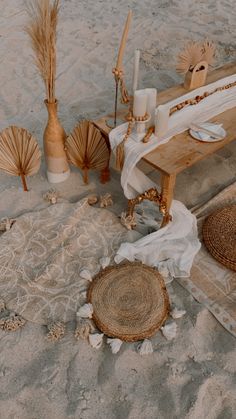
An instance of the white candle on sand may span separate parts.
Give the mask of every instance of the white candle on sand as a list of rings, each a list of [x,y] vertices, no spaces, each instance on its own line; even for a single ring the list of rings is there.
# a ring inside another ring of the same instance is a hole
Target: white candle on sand
[[[159,105],[156,111],[156,117],[155,132],[155,136],[156,134],[157,138],[161,138],[163,136],[164,136],[168,129],[169,113],[169,108],[166,107],[168,106],[163,105]]]
[[[134,93],[134,94],[133,113],[134,117],[142,117],[146,114],[147,106],[147,94],[144,89],[141,90],[136,90]]]
[[[140,50],[136,49],[135,51],[134,60],[133,81],[133,93],[137,90],[138,86],[139,68],[140,54]]]
[[[147,125],[148,125],[148,127],[156,125],[155,124],[155,112],[157,104],[157,90],[154,88],[146,88],[145,90],[147,94],[147,113],[151,118]]]

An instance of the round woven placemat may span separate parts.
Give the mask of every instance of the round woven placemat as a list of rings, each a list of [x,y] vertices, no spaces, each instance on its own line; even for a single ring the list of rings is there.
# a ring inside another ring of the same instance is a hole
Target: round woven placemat
[[[126,263],[106,268],[95,277],[88,290],[88,300],[93,306],[93,319],[98,328],[109,337],[114,337],[129,342],[141,340],[153,336],[167,318],[169,311],[169,301],[168,296],[164,282],[161,276],[155,269],[137,262],[132,263]]]
[[[203,238],[206,246],[209,251],[215,259],[228,268],[236,271],[236,203],[222,208],[212,213],[205,221],[203,227]]]

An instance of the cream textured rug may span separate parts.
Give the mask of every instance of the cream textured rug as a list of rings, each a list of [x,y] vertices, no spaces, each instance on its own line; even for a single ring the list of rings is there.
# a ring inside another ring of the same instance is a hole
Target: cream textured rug
[[[190,278],[178,278],[178,282],[192,294],[196,300],[204,304],[225,328],[236,337],[236,272],[228,269],[219,263],[212,257],[203,244],[198,254],[196,255],[192,269]],[[200,239],[204,219],[215,210],[225,205],[236,202],[236,183],[233,183],[212,199],[200,208],[194,208],[193,213],[197,216],[198,222],[199,233]]]
[[[85,198],[75,204],[68,203],[56,204],[45,209],[20,216],[11,229],[0,236],[0,296],[6,304],[7,308],[19,314],[27,320],[40,324],[45,324],[56,321],[61,321],[65,322],[74,319],[76,311],[85,301],[88,281],[80,276],[81,271],[85,269],[90,271],[92,276],[100,270],[100,258],[114,256],[122,241],[130,240],[130,234],[121,224],[116,216],[107,210],[91,207]]]

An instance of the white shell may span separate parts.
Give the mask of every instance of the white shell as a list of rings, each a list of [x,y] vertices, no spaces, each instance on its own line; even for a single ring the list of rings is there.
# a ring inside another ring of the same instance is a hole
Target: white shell
[[[113,204],[113,202],[111,194],[107,193],[105,195],[100,197],[100,206],[101,208],[105,208],[109,206],[112,206]]]
[[[48,192],[43,195],[43,199],[51,203],[52,204],[56,204],[59,196],[59,192],[58,191],[54,189],[50,189]]]
[[[136,221],[135,216],[127,215],[126,212],[122,212],[121,215],[121,224],[127,228],[128,230],[132,230],[137,225]]]
[[[109,266],[111,259],[110,257],[104,257],[100,259],[99,262],[101,266],[103,269],[107,267],[108,266]]]
[[[93,307],[92,304],[88,303],[89,304],[86,304],[79,308],[79,309],[76,314],[77,314],[78,317],[85,318],[92,318],[93,311]]]
[[[89,205],[93,205],[97,203],[98,201],[98,197],[95,195],[90,195],[88,198],[88,203]]]
[[[186,311],[184,310],[178,309],[176,306],[171,312],[170,314],[173,319],[177,319],[183,317],[186,313]]]
[[[108,338],[107,341],[108,344],[110,345],[112,353],[114,354],[118,353],[122,345],[123,341],[117,338]]]
[[[89,270],[85,269],[81,270],[79,274],[81,278],[85,279],[91,282],[92,282],[92,276]]]
[[[78,340],[79,338],[83,339],[87,339],[89,335],[94,329],[91,320],[83,319],[84,318],[79,318],[77,322],[77,324],[75,332],[75,336]]]
[[[151,341],[147,339],[145,339],[142,343],[140,347],[139,346],[139,351],[140,355],[147,355],[151,353],[153,353],[153,347]]]
[[[9,231],[15,221],[16,220],[10,219],[7,217],[0,220],[0,231]]]
[[[102,346],[103,338],[104,334],[96,333],[94,334],[89,334],[89,342],[92,347],[98,349]]]
[[[171,322],[173,323],[170,323],[161,328],[162,333],[167,340],[171,340],[175,338],[177,333],[177,324],[175,322]]]

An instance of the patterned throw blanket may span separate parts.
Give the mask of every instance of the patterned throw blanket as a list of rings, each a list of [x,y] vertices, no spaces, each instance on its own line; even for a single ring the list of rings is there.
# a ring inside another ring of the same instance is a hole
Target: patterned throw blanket
[[[130,240],[130,233],[122,226],[117,217],[106,209],[100,209],[89,206],[86,199],[75,204],[67,203],[57,204],[42,210],[25,214],[18,218],[12,228],[0,237],[0,297],[5,301],[7,308],[21,315],[27,320],[40,324],[49,324],[50,322],[61,321],[65,322],[74,319],[76,311],[85,301],[88,281],[80,276],[80,272],[85,269],[90,271],[92,275],[98,272],[100,268],[99,259],[105,257],[113,258],[118,248],[123,241]]]

